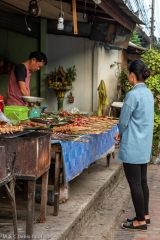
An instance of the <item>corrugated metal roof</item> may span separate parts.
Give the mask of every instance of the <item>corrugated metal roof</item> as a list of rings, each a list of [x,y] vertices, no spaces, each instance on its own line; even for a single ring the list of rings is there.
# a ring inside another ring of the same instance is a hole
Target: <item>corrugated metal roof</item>
[[[123,12],[127,14],[134,22],[138,24],[142,24],[145,25],[145,23],[140,20],[132,11],[130,11],[126,4],[125,4],[123,0],[111,0],[114,1],[119,7],[120,8],[121,8]]]
[[[137,45],[131,42],[129,42],[128,46],[139,50],[144,51],[147,49],[140,46],[137,46]]]

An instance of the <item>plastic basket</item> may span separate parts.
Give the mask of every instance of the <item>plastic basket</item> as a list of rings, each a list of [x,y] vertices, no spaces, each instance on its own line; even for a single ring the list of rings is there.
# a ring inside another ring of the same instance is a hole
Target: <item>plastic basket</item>
[[[13,123],[14,123],[14,124],[24,120],[27,120],[28,118],[28,116],[29,108],[25,106],[5,106],[4,109],[4,113],[7,118]]]
[[[36,118],[40,117],[41,113],[41,108],[38,108],[32,107],[29,113],[29,118]]]

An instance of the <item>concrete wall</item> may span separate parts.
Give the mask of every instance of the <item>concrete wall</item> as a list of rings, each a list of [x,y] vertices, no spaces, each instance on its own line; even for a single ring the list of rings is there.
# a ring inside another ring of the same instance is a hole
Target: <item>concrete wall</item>
[[[59,66],[63,66],[64,70],[69,67],[75,65],[77,70],[77,78],[75,82],[73,82],[73,91],[72,91],[75,96],[75,102],[71,104],[68,101],[67,96],[70,91],[66,92],[63,106],[65,110],[66,109],[75,107],[79,109],[80,111],[95,112],[97,111],[98,99],[98,93],[97,89],[102,78],[105,82],[107,88],[109,103],[116,99],[117,89],[117,80],[114,69],[110,69],[110,65],[114,63],[114,61],[120,61],[120,51],[114,50],[110,51],[106,50],[102,47],[98,46],[95,42],[88,39],[75,37],[65,36],[51,35],[47,35],[47,45],[46,52],[48,59],[47,69],[47,73],[53,72],[55,67],[57,70]],[[55,91],[46,87],[46,99],[48,110],[57,111],[57,101]]]
[[[64,36],[48,35],[47,38],[47,49],[46,51],[48,59],[47,70],[48,73],[55,70],[55,67],[57,70],[59,66],[63,66],[64,71],[65,69],[74,65],[76,66],[77,72],[77,78],[75,82],[73,82],[73,87],[72,91],[75,97],[75,100],[73,104],[69,104],[67,96],[70,93],[67,91],[65,96],[64,103],[64,109],[76,107],[81,111],[91,111],[92,107],[92,50],[94,42],[84,38]],[[56,111],[57,109],[57,101],[55,91],[51,89],[47,89],[46,94],[48,109]]]
[[[118,69],[116,67],[111,69],[110,66],[115,62],[121,62],[121,50],[107,50],[102,46],[95,46],[94,51],[94,82],[94,91],[93,108],[95,112],[97,109],[98,97],[98,91],[96,91],[98,86],[99,86],[101,80],[105,80],[104,81],[106,85],[108,100],[108,104],[109,106],[112,102],[117,100],[117,85],[118,81],[117,76],[117,71]]]

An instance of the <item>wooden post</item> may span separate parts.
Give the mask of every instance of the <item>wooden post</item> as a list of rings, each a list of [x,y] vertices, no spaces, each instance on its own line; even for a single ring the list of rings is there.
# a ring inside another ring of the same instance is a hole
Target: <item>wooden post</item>
[[[33,230],[34,214],[35,198],[35,189],[36,181],[32,180],[34,181],[28,181],[28,203],[27,212],[26,229],[26,236],[30,236],[28,237],[32,240]],[[27,240],[27,238],[25,239]]]
[[[46,221],[46,213],[47,205],[48,189],[48,180],[49,170],[47,170],[42,176],[42,185],[41,200],[41,209],[42,213],[40,217],[40,221],[41,223]]]
[[[76,0],[72,0],[72,4],[73,14],[73,20],[74,30],[74,34],[78,34],[77,23],[77,19],[76,6]]]
[[[55,152],[55,173],[54,188],[54,211],[53,215],[56,216],[58,215],[59,209],[59,201],[60,185],[60,164],[61,156],[61,152]]]

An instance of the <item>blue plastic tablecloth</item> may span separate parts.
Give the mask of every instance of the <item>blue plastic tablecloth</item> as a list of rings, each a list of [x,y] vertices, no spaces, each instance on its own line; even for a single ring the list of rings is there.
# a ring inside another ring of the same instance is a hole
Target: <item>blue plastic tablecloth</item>
[[[99,134],[94,134],[84,135],[84,139],[86,135],[91,137],[86,139],[90,141],[88,143],[82,142],[71,141],[51,140],[51,144],[58,143],[62,144],[61,145],[62,151],[62,155],[64,170],[64,182],[68,182],[74,177],[80,173],[88,166],[92,163],[101,158],[101,156],[105,154],[115,143],[114,136],[117,131],[117,125],[114,125],[111,130],[109,130],[106,132]]]

